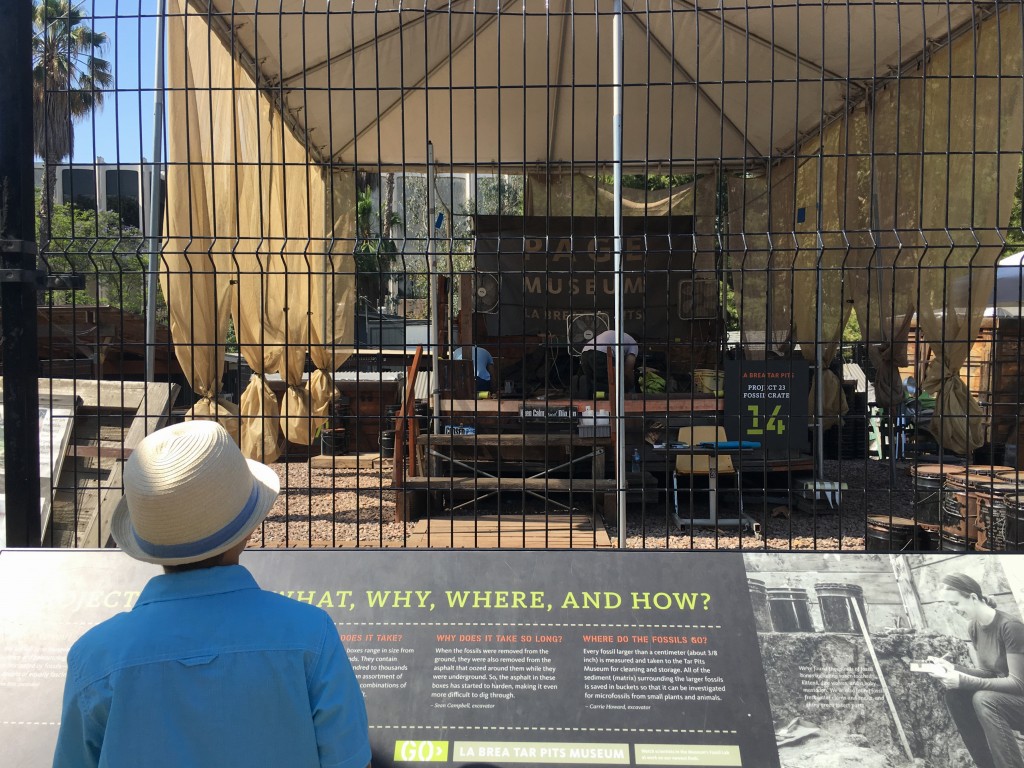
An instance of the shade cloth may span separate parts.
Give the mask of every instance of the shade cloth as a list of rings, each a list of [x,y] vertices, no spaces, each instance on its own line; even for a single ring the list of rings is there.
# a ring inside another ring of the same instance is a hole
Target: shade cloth
[[[244,67],[207,27],[205,18],[182,0],[171,0],[169,19],[168,241],[162,266],[162,279],[171,314],[176,354],[195,391],[203,397],[189,415],[216,417],[232,430],[247,456],[268,462],[278,458],[285,439],[307,445],[326,418],[335,391],[328,374],[343,362],[352,343],[354,275],[350,254],[354,236],[354,214],[341,209],[354,208],[354,174],[342,172],[329,174],[309,161],[309,148],[298,140],[274,104],[257,87]],[[230,321],[241,352],[255,374],[240,399],[241,410],[217,397]],[[288,388],[280,403],[264,379],[267,373],[280,373]],[[306,385],[302,380],[308,352],[317,368]]]
[[[850,309],[856,309],[866,339],[885,360],[898,360],[906,320],[913,312],[935,355],[921,386],[938,397],[933,427],[946,448],[969,453],[982,438],[977,408],[957,372],[978,329],[1009,213],[1021,150],[1021,5],[929,2],[769,5],[722,3],[711,6],[645,0],[625,4],[624,164],[651,174],[692,170],[716,186],[694,198],[696,268],[713,265],[718,242],[717,173],[730,173],[728,258],[736,282],[744,345],[769,355],[797,343],[806,358],[833,355]],[[423,167],[428,140],[438,161],[453,169],[608,168],[611,157],[611,55],[603,55],[612,30],[611,0],[584,7],[569,0],[510,2],[429,1],[419,8],[381,2],[362,14],[351,4],[288,0],[265,7],[248,0],[171,0],[168,233],[163,282],[180,362],[202,399],[194,415],[231,416],[231,407],[217,400],[221,353],[230,317],[254,372],[279,372],[290,385],[280,412],[289,439],[309,440],[321,418],[330,387],[323,375],[301,388],[301,368],[311,341],[324,350],[311,353],[321,370],[339,361],[327,348],[351,341],[351,221],[341,209],[354,199],[353,169]],[[241,425],[260,434],[249,449],[266,454],[273,432],[273,406],[259,393],[247,399]],[[966,277],[972,287],[968,307],[950,305],[950,281]],[[827,415],[839,416],[844,405],[835,383],[825,376]]]

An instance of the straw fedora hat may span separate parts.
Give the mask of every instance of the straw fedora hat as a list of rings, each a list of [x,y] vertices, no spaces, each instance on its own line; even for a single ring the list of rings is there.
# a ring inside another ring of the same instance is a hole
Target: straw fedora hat
[[[214,421],[197,420],[174,425],[157,431],[142,440],[126,462],[124,474],[124,496],[115,510],[112,520],[112,535],[123,551],[137,560],[165,565],[177,565],[201,561],[228,550],[246,539],[267,514],[279,492],[279,479],[274,471],[262,463],[245,459],[226,430]]]

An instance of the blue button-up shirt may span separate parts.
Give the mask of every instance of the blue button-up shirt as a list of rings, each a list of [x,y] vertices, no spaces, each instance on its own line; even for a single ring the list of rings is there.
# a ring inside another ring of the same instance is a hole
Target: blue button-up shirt
[[[118,615],[87,632],[70,650],[62,719],[54,761],[55,768],[92,766],[160,768],[258,766],[365,768],[371,759],[365,706],[359,687],[333,621],[326,612],[261,589],[243,566],[218,567],[156,576],[146,586],[132,612]]]

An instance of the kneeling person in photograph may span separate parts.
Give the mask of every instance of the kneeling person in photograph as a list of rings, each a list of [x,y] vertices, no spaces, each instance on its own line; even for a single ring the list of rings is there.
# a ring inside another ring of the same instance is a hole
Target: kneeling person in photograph
[[[984,595],[978,582],[965,574],[953,573],[942,579],[942,597],[953,610],[968,621],[968,632],[972,647],[973,667],[956,666],[944,658],[928,659],[939,667],[931,674],[947,689],[945,696],[946,705],[972,758],[979,768],[1024,768],[1024,761],[1014,732],[1024,730],[1024,624],[996,608],[993,598]]]

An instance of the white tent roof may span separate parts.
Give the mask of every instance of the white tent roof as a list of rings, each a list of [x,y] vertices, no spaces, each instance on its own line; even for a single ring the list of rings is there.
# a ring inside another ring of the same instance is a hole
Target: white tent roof
[[[366,167],[425,164],[427,140],[431,140],[437,162],[461,167],[607,163],[611,157],[613,0],[420,0],[413,5],[392,0],[281,0],[272,4],[255,0],[192,0],[192,6],[210,11],[211,26],[227,40],[262,88],[280,103],[298,135],[308,137],[311,153],[319,160]],[[933,0],[844,1],[798,0],[781,6],[770,0],[623,0],[625,80],[623,141],[624,163],[657,167],[713,160],[738,165],[787,151],[849,101],[857,101],[965,25],[987,5]]]

